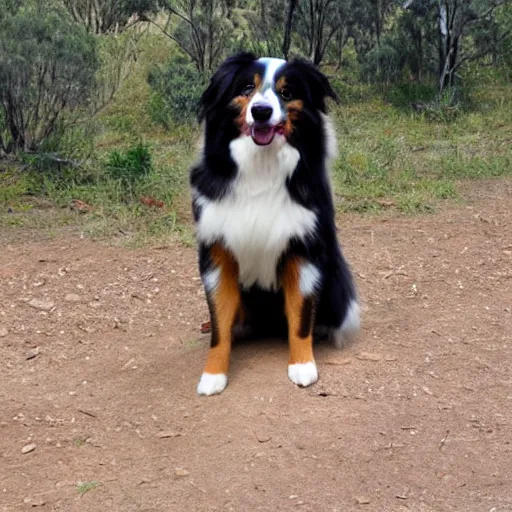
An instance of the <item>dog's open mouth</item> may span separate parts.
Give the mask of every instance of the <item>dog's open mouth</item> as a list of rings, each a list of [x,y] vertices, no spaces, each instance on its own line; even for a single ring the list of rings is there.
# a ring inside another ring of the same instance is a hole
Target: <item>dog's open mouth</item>
[[[255,123],[251,128],[250,133],[253,140],[256,144],[261,146],[265,146],[271,143],[274,138],[275,134],[284,135],[284,125],[280,123],[274,126],[266,124]]]

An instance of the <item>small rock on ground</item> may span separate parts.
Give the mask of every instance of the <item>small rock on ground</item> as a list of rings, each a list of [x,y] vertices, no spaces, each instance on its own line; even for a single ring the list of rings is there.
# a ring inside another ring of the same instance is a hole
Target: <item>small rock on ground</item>
[[[24,503],[33,507],[45,506],[45,501],[41,498],[32,498],[28,497],[24,499]]]
[[[32,444],[25,445],[21,450],[22,453],[25,454],[29,453],[35,450],[36,448],[36,444],[32,443]]]
[[[39,355],[40,351],[39,347],[36,347],[32,349],[27,353],[26,360],[30,360],[33,359]]]
[[[72,302],[76,303],[81,301],[81,297],[77,294],[73,293],[67,293],[64,299],[67,302]]]
[[[30,306],[36,309],[44,311],[49,311],[53,309],[55,305],[51,300],[47,299],[38,299],[34,298],[28,302],[29,306]]]

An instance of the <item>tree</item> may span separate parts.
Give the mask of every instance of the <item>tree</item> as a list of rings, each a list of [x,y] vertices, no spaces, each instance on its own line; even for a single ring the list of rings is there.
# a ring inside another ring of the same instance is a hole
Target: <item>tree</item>
[[[282,50],[283,58],[287,60],[289,57],[291,42],[291,37],[293,25],[293,20],[295,11],[297,7],[298,0],[289,0],[287,10],[286,22],[285,24],[283,42]]]
[[[200,73],[206,70],[211,71],[218,63],[228,45],[229,39],[233,29],[233,25],[230,19],[232,11],[232,3],[228,0],[164,0],[162,6],[169,16],[164,26],[159,24],[151,17],[143,18],[161,29],[164,34],[175,42],[191,59]]]
[[[435,21],[438,33],[438,86],[440,94],[447,88],[455,86],[459,69],[468,61],[478,59],[490,51],[490,47],[495,47],[511,33],[511,26],[501,28],[502,32],[489,40],[493,44],[486,44],[484,50],[475,49],[470,36],[476,34],[476,29],[486,26],[497,29],[498,25],[492,23],[497,12],[501,8],[508,5],[510,0],[431,0],[428,4],[435,13]],[[410,7],[414,0],[408,0],[405,5],[406,8]]]
[[[367,53],[381,45],[384,32],[386,32],[386,20],[398,5],[397,0],[352,0],[350,5],[351,27],[351,35],[354,41],[359,62],[363,62]],[[416,0],[420,3],[424,0]]]
[[[156,13],[158,8],[158,0],[63,0],[64,4],[70,13],[74,20],[84,25],[89,33],[104,34],[115,32],[121,32],[129,26],[139,21],[141,16],[150,13]]]
[[[39,149],[44,142],[55,133],[65,111],[76,109],[87,104],[94,90],[95,76],[98,65],[94,39],[88,35],[83,27],[73,22],[68,12],[59,3],[46,0],[20,0],[12,3],[12,8],[3,12],[0,27],[0,109],[2,113],[4,128],[0,137],[0,149],[4,152],[31,151]]]
[[[313,63],[318,65],[322,60],[328,45],[337,30],[339,21],[339,1],[335,0],[299,0],[298,5],[298,21],[299,41],[303,41],[307,46],[304,48],[309,58]]]

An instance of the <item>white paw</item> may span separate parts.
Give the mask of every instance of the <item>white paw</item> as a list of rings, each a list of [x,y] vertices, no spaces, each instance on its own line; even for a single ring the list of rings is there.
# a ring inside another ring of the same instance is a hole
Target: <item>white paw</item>
[[[288,366],[288,376],[290,380],[294,383],[299,386],[305,387],[310,385],[314,383],[318,380],[318,373],[316,365],[314,362],[304,363],[292,364]]]
[[[223,374],[213,374],[204,372],[201,377],[197,387],[197,393],[200,395],[209,395],[218,394],[222,392],[227,386],[228,379],[227,375]]]

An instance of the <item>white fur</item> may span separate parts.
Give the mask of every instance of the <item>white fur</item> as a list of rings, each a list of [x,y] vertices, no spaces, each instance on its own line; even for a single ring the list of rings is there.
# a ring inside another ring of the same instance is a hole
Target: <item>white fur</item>
[[[316,266],[310,263],[305,263],[301,265],[300,271],[299,284],[299,288],[303,297],[307,297],[313,294],[317,290],[320,283],[320,273]]]
[[[342,324],[339,328],[332,330],[331,337],[337,348],[341,348],[348,343],[352,342],[360,328],[360,304],[354,299],[349,305],[345,318]]]
[[[202,276],[203,283],[207,293],[213,293],[216,289],[218,285],[220,278],[220,268],[214,268],[209,270],[205,273]]]
[[[268,58],[264,57],[257,60],[264,64],[266,68],[264,78],[263,76],[264,85],[273,83],[275,75],[279,68],[286,64],[286,60],[274,58]]]
[[[328,115],[321,113],[320,114],[322,118],[326,142],[327,164],[338,156],[337,139],[333,121]]]
[[[207,396],[220,393],[227,387],[228,377],[224,374],[212,374],[204,372],[201,377],[197,387],[197,394],[202,395],[207,395]]]
[[[288,376],[290,380],[294,383],[299,386],[305,387],[310,385],[314,383],[318,380],[318,373],[317,368],[315,362],[304,363],[292,364],[288,366]]]
[[[269,124],[274,126],[283,121],[285,117],[285,112],[282,110],[280,101],[273,89],[276,73],[287,62],[281,59],[269,58],[262,58],[258,60],[265,65],[265,73],[263,77],[263,81],[261,91],[253,95],[247,109],[246,122],[251,127],[254,121],[251,111],[252,106],[257,103],[266,104],[272,108],[272,115],[269,120]]]
[[[269,88],[262,93],[257,92],[251,99],[248,106],[246,116],[246,123],[250,126],[255,123],[252,114],[252,106],[257,103],[266,105],[272,108],[272,114],[268,122],[273,127],[284,120],[285,114],[282,110],[279,100],[273,89]]]
[[[221,240],[234,255],[239,265],[239,281],[245,288],[257,283],[264,289],[275,289],[277,285],[276,269],[278,261],[292,238],[303,239],[314,230],[316,223],[316,214],[293,201],[289,195],[285,184],[286,178],[292,175],[300,159],[299,153],[281,137],[275,139],[270,145],[263,147],[257,146],[248,136],[235,139],[230,144],[231,154],[238,167],[238,173],[228,194],[220,200],[212,201],[195,193],[201,208],[201,215],[196,227],[198,240],[207,244]]]

